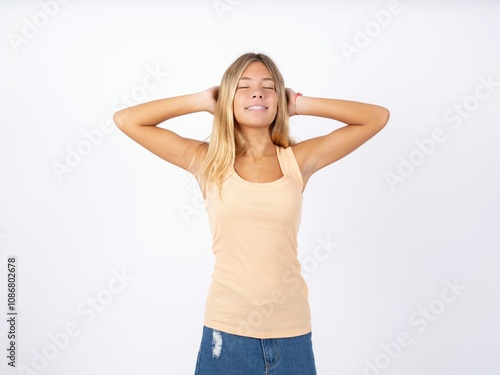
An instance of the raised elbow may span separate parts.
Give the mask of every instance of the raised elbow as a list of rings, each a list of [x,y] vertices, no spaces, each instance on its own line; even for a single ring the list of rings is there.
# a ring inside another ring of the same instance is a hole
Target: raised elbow
[[[388,122],[390,118],[390,112],[387,108],[381,107],[379,107],[378,110],[377,118],[376,122],[378,126],[382,129]]]
[[[125,126],[126,125],[127,109],[123,109],[118,111],[113,114],[113,120],[115,124],[119,129],[123,130],[123,129]]]

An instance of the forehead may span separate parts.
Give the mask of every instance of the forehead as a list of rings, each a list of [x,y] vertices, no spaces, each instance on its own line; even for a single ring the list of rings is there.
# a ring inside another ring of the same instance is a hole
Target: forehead
[[[263,63],[259,61],[255,61],[255,62],[250,63],[247,67],[243,72],[240,79],[250,79],[257,78],[264,79],[264,78],[268,79],[272,79],[272,75],[271,74],[267,68]]]

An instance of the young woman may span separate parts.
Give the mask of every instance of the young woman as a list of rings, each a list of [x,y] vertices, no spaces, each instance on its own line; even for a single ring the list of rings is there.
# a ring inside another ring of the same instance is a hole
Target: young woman
[[[297,235],[300,221],[303,191],[309,179],[315,172],[347,155],[372,137],[384,127],[389,118],[388,110],[379,106],[351,101],[310,97],[286,88],[281,73],[270,58],[262,54],[249,53],[241,56],[226,70],[220,85],[198,93],[153,101],[121,110],[114,114],[114,121],[124,133],[161,158],[192,173],[197,179],[204,196],[212,235],[215,262],[212,281],[206,301],[205,318],[196,370],[199,375],[255,374],[312,375],[316,373],[311,337],[311,326],[307,286],[301,274],[297,253]],[[175,117],[205,110],[214,116],[212,132],[209,143],[186,138],[156,125]],[[326,135],[296,143],[290,139],[288,121],[294,115],[320,116],[347,124]]]

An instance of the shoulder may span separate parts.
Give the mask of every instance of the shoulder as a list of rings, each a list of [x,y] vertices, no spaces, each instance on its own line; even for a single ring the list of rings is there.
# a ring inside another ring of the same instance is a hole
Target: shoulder
[[[199,174],[202,168],[202,166],[206,158],[208,151],[209,146],[207,142],[200,142],[193,145],[189,153],[192,155],[190,155],[191,161],[189,167],[187,170],[195,176]]]
[[[293,154],[302,173],[303,175],[307,167],[306,166],[307,156],[310,151],[308,145],[307,147],[307,142],[301,142],[294,144],[288,148],[293,152]]]

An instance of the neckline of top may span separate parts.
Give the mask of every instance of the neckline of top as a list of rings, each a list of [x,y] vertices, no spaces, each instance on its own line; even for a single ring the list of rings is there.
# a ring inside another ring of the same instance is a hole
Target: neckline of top
[[[239,181],[245,184],[255,186],[271,186],[279,183],[285,180],[286,176],[285,172],[284,171],[283,164],[280,156],[281,152],[279,146],[275,145],[276,149],[276,153],[278,158],[278,162],[281,170],[282,176],[278,179],[272,181],[266,182],[255,182],[247,180],[240,176],[236,171],[233,163],[232,170],[232,175]]]

